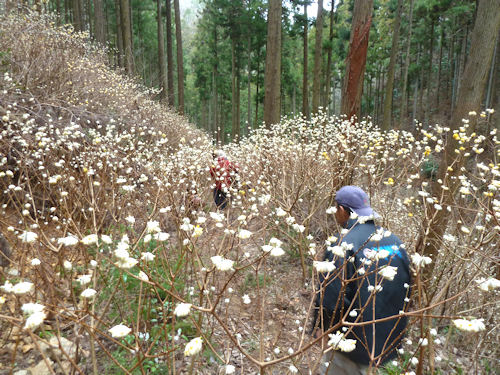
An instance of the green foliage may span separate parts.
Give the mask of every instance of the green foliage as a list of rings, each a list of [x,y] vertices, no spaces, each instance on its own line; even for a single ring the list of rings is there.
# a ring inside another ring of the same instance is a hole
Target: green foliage
[[[258,276],[258,281],[257,279],[254,272],[250,272],[248,273],[247,273],[243,282],[241,286],[241,292],[244,293],[250,290],[254,290],[259,284],[262,289],[263,286],[271,281],[271,277],[267,274],[263,273],[259,273]]]
[[[431,155],[429,155],[422,164],[422,172],[425,177],[429,179],[435,180],[439,167],[439,162]]]

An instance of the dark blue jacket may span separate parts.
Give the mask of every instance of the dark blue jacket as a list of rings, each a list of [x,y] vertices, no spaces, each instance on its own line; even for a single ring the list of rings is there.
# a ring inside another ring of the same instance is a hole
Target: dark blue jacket
[[[382,266],[389,265],[397,268],[397,273],[392,281],[383,278],[382,285],[383,289],[375,294],[375,319],[396,316],[394,319],[374,324],[354,327],[348,337],[357,341],[355,350],[344,354],[356,363],[368,364],[373,347],[375,356],[387,351],[382,360],[383,363],[396,356],[396,349],[400,345],[407,322],[407,317],[398,317],[400,310],[407,310],[404,299],[410,296],[410,288],[403,285],[411,282],[408,256],[398,237],[392,234],[377,242],[368,240],[379,229],[372,220],[362,224],[350,219],[345,227],[350,231],[344,235],[337,234],[338,242],[332,245],[339,245],[343,242],[353,245],[344,258],[334,255],[329,248],[326,250],[324,260],[335,261],[336,268],[327,279],[325,274],[320,274],[319,278],[322,285],[326,285],[324,293],[318,292],[316,306],[322,306],[321,313],[324,330],[339,322],[341,316],[345,316],[348,309],[354,299],[353,308],[359,313],[361,308],[370,300],[361,318],[348,316],[347,321],[360,323],[373,320],[374,298],[369,299],[372,294],[368,289],[369,285],[379,284],[382,277],[378,272]],[[378,260],[373,259],[371,265],[363,265],[362,260],[367,258],[370,250],[379,251],[383,249],[387,250],[390,254],[387,258]],[[341,279],[350,280],[342,290],[341,286]],[[360,275],[357,270],[363,266],[366,275]],[[375,337],[373,337],[373,330],[375,326]],[[353,263],[349,258],[354,258]]]

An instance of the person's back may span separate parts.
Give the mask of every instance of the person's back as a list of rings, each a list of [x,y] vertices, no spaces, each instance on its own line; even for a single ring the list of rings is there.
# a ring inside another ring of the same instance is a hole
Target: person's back
[[[335,214],[337,221],[343,228],[341,232],[335,235],[336,239],[326,251],[323,261],[335,266],[333,271],[319,274],[320,285],[316,301],[317,315],[315,320],[324,331],[337,325],[331,341],[335,349],[340,349],[344,353],[325,352],[323,362],[330,362],[327,374],[364,374],[368,365],[379,366],[396,355],[396,350],[402,340],[408,319],[400,312],[406,310],[411,280],[408,257],[403,245],[397,236],[375,225],[373,219],[379,215],[369,206],[369,199],[365,192],[354,186],[347,186],[340,189],[336,194],[337,210]],[[355,346],[350,345],[346,350],[335,343],[339,340],[350,340],[356,340]],[[380,318],[384,321],[370,323]],[[342,328],[341,322],[346,322]]]
[[[375,358],[384,353],[381,362],[385,362],[397,355],[395,349],[399,346],[407,323],[407,317],[399,317],[400,311],[405,310],[405,300],[408,296],[410,279],[409,261],[404,247],[398,237],[393,234],[383,236],[388,231],[376,226],[372,220],[362,224],[350,219],[346,226],[349,232],[339,240],[339,244],[344,243],[345,248],[353,246],[346,253],[346,273],[342,278],[347,281],[352,280],[341,294],[341,278],[327,282],[324,293],[322,304],[325,309],[332,312],[336,310],[337,301],[343,293],[344,307],[344,312],[338,311],[332,322],[337,323],[341,315],[347,315],[347,321],[359,323],[394,316],[396,318],[378,323],[354,327],[346,337],[357,340],[356,349],[344,354],[355,362],[368,365],[370,361],[369,351]],[[392,280],[385,279],[378,272],[385,266],[397,267],[397,271]],[[335,261],[337,268],[342,268],[344,260],[327,250],[324,260]],[[356,310],[356,316],[351,316],[348,312]],[[377,241],[368,240],[372,237],[381,238]],[[324,281],[324,275],[320,275],[320,281]],[[361,317],[357,314],[363,309]],[[347,311],[352,302],[352,308]],[[351,264],[350,258],[354,259]]]
[[[210,170],[211,174],[215,181],[216,187],[217,189],[222,190],[229,189],[234,181],[234,175],[236,171],[236,166],[231,162],[224,156],[219,156],[216,160],[214,165],[211,166]]]
[[[214,162],[210,167],[210,172],[215,184],[213,192],[214,201],[218,209],[223,209],[227,206],[228,200],[227,195],[237,176],[238,169],[237,165],[229,161],[225,154],[222,150],[219,150],[213,154]]]

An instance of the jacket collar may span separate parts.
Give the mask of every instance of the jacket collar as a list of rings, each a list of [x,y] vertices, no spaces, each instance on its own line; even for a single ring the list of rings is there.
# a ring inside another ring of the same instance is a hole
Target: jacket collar
[[[357,219],[349,219],[344,226],[344,228],[349,229],[350,229],[356,225],[363,225],[357,221],[359,220]],[[365,224],[370,224],[374,225],[374,220],[369,220],[364,223]]]

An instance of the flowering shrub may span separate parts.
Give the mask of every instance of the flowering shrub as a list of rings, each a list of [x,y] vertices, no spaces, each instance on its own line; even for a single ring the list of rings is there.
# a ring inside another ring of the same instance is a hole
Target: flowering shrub
[[[500,210],[498,152],[497,132],[476,135],[485,120],[476,116],[455,132],[442,127],[383,133],[368,120],[355,123],[320,114],[308,121],[297,117],[255,132],[238,144],[226,145],[225,151],[239,166],[239,178],[230,189],[228,210],[217,212],[211,194],[214,184],[210,176],[211,141],[180,118],[149,99],[149,92],[105,66],[105,54],[89,45],[85,35],[52,26],[46,16],[32,14],[26,19],[8,16],[0,21],[0,51],[8,51],[8,64],[0,76],[1,166],[2,230],[14,249],[10,268],[1,270],[0,303],[1,341],[10,345],[0,361],[6,369],[28,366],[22,359],[32,356],[55,368],[73,368],[82,373],[141,373],[149,372],[224,373],[267,371],[278,374],[312,370],[319,366],[321,345],[348,352],[360,345],[334,327],[320,339],[308,335],[319,271],[342,277],[332,262],[323,261],[322,252],[345,233],[333,222],[335,192],[348,182],[365,188],[386,229],[375,234],[379,239],[393,231],[403,239],[413,262],[414,287],[401,314],[411,317],[408,338],[393,366],[404,372],[425,364],[425,372],[439,368],[443,373],[493,367],[498,356],[498,249]],[[442,181],[432,181],[423,168],[430,155],[439,161],[449,131],[462,142],[457,152],[467,160],[457,177],[460,185],[451,205],[430,192],[433,183],[449,189]],[[418,238],[425,240],[434,228],[429,216],[445,209],[452,219],[443,237],[438,239],[441,251],[436,257],[415,253]],[[398,270],[390,266],[377,270],[379,284],[370,286],[374,295],[393,279]],[[344,257],[349,246],[331,246],[334,256]],[[389,255],[382,252],[366,255],[373,262]],[[63,346],[64,340],[74,343],[70,350],[46,349]],[[344,311],[354,318],[363,311]]]

